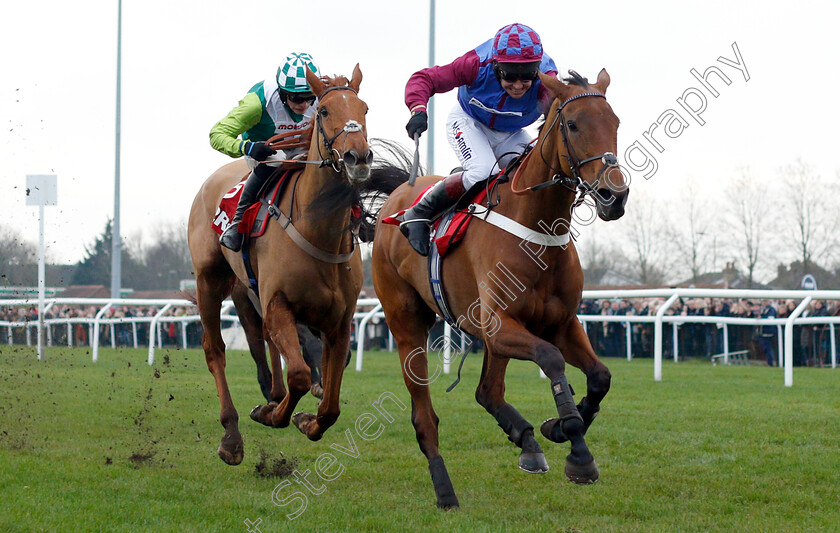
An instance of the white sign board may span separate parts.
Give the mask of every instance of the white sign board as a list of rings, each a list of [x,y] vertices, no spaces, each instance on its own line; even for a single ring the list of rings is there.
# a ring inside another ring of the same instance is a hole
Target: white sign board
[[[26,205],[31,206],[52,206],[57,205],[57,179],[56,175],[26,175]]]
[[[817,283],[814,277],[810,274],[806,274],[801,281],[801,288],[804,290],[817,290]]]

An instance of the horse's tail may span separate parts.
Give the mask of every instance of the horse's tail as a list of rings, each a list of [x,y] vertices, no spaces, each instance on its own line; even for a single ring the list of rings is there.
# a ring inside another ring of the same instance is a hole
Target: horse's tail
[[[184,290],[180,292],[180,293],[183,298],[189,301],[193,304],[197,304],[197,298],[195,294],[186,290]]]
[[[371,139],[370,143],[377,156],[374,162],[370,177],[361,188],[359,205],[361,209],[361,215],[357,220],[359,238],[364,242],[372,242],[374,237],[375,225],[379,212],[388,196],[399,186],[408,181],[410,168],[412,164],[412,156],[405,147],[393,141],[381,139]],[[424,174],[421,168],[420,175]]]

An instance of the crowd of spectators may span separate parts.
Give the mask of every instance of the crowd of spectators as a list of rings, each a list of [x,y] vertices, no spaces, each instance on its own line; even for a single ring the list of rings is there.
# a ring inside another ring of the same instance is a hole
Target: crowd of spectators
[[[767,300],[700,298],[676,299],[665,312],[665,316],[712,316],[754,318],[786,318],[798,306],[796,300]],[[645,323],[607,322],[588,322],[587,333],[598,355],[609,357],[622,357],[626,355],[627,327],[631,328],[632,357],[653,357],[654,325]],[[753,326],[727,325],[729,351],[747,351],[749,359],[765,361],[769,364],[778,364],[778,329],[776,325]],[[711,323],[686,323],[678,323],[678,357],[709,357],[723,352],[723,325]],[[804,325],[794,327],[794,365],[822,366],[830,361],[830,328],[826,325]],[[665,302],[664,298],[626,300],[616,299],[583,300],[579,309],[579,315],[654,315]],[[840,302],[814,300],[800,316],[804,317],[840,316]],[[673,357],[673,324],[663,323],[663,357]]]
[[[145,318],[147,320],[129,321],[111,324],[107,322],[99,325],[100,345],[134,346],[134,335],[136,330],[138,345],[148,344],[149,332],[149,319],[157,315],[161,308],[154,306],[128,306],[112,306],[100,317],[104,321],[119,319]],[[72,346],[81,346],[90,345],[93,332],[91,323],[87,322],[72,322],[69,333],[65,322],[50,325],[50,335],[54,345],[71,345],[68,335],[72,337]],[[195,307],[175,306],[163,313],[161,336],[163,345],[182,346],[181,323],[166,321],[165,317],[193,316],[197,313]],[[57,305],[49,308],[45,313],[45,320],[57,319],[95,318],[101,309],[101,306]],[[13,323],[20,324],[33,323],[38,320],[38,306],[0,306],[0,323]],[[13,326],[0,332],[0,344],[10,343],[9,334],[12,344],[27,344],[26,326]],[[189,322],[186,329],[188,346],[200,346],[202,330],[199,322]],[[30,336],[29,342],[34,342]]]
[[[690,298],[676,300],[665,312],[666,316],[715,316],[757,318],[786,318],[799,304],[793,300],[769,300]],[[625,357],[627,348],[627,327],[630,331],[633,357],[653,357],[654,325],[646,323],[586,321],[587,333],[597,354],[607,357]],[[729,352],[746,351],[751,359],[778,365],[778,329],[775,325],[757,326],[728,325]],[[678,323],[678,357],[709,357],[723,352],[723,329],[719,323]],[[794,327],[794,365],[822,366],[830,362],[830,328],[826,325],[804,325]],[[664,303],[665,298],[583,300],[578,311],[580,315],[640,315],[653,316]],[[133,346],[135,329],[139,345],[146,345],[149,337],[149,324],[149,320],[100,325],[100,345]],[[93,330],[89,323],[78,322],[71,325],[70,333],[66,324],[52,324],[50,332],[53,345],[68,345],[68,332],[74,346],[90,345]],[[161,336],[164,346],[182,346],[182,325],[178,322],[167,321],[166,317],[192,316],[197,313],[195,307],[174,306],[163,314]],[[97,306],[58,305],[47,309],[45,319],[94,318],[101,308]],[[37,306],[0,306],[0,323],[24,324],[38,321]],[[100,318],[106,320],[118,318],[154,317],[161,307],[149,306],[114,306]],[[384,320],[375,317],[366,328],[370,348],[386,349],[388,333]],[[803,317],[840,316],[840,302],[814,300],[803,313]],[[27,344],[26,326],[8,326],[0,329],[0,344],[9,343],[9,334],[13,344]],[[199,321],[187,322],[187,346],[200,347],[202,328]],[[663,331],[663,357],[673,357],[673,324],[665,323]],[[479,340],[470,338],[470,352],[481,349]],[[441,322],[433,332],[432,339],[443,334]],[[353,342],[357,333],[354,327]]]

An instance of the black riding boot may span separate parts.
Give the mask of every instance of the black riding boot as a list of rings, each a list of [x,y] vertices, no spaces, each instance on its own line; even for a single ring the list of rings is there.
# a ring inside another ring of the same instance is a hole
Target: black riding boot
[[[403,216],[404,221],[400,225],[401,232],[407,237],[412,248],[423,256],[428,256],[430,245],[430,223],[444,211],[455,204],[466,191],[462,181],[463,172],[451,175],[434,185],[432,189],[415,205],[407,210]]]
[[[266,180],[270,177],[273,172],[273,168],[263,164],[259,164],[251,173],[244,184],[236,210],[234,217],[220,237],[219,241],[221,245],[235,252],[240,251],[243,239],[243,234],[238,232],[238,226],[241,221],[245,211],[255,202],[258,194]]]

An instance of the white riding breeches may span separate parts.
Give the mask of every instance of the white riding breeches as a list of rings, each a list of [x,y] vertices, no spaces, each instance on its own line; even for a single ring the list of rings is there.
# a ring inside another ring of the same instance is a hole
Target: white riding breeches
[[[531,139],[525,129],[514,132],[504,132],[491,129],[468,115],[457,104],[448,116],[446,124],[447,138],[451,147],[455,152],[464,170],[463,179],[464,187],[468,189],[477,182],[487,179],[490,175],[504,168],[511,159],[522,152]]]

